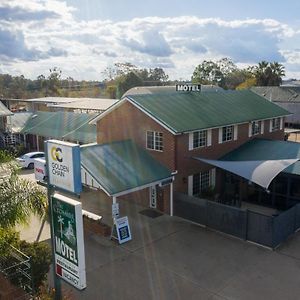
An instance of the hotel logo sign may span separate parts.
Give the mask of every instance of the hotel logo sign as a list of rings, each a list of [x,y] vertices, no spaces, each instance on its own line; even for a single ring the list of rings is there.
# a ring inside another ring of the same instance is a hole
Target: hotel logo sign
[[[47,167],[49,180],[49,184],[55,187],[78,194],[82,191],[81,178],[80,153],[80,149],[79,145],[71,143],[55,140],[48,140],[46,142],[47,156],[46,154],[47,162]]]
[[[85,257],[84,249],[83,230],[82,212],[81,203],[79,202],[59,194],[54,194],[51,199],[52,203],[52,220],[54,237],[55,261],[55,271],[57,275],[78,289],[84,289],[86,286]]]

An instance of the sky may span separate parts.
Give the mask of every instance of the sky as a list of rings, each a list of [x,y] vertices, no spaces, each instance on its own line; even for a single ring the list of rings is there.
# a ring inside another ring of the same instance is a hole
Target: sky
[[[105,71],[116,63],[130,62],[140,68],[162,67],[171,79],[190,80],[194,69],[204,60],[218,60],[225,57],[229,58],[240,67],[257,64],[261,60],[281,62],[286,68],[286,78],[300,78],[300,0],[290,0],[283,1],[275,0],[253,0],[249,1],[231,0],[204,1],[200,0],[153,0],[149,1],[130,0],[0,0],[0,73],[7,73],[13,75],[23,75],[27,78],[35,79],[40,75],[49,75],[49,69],[56,67],[62,69],[62,78],[71,77],[77,80],[102,80],[108,75]]]

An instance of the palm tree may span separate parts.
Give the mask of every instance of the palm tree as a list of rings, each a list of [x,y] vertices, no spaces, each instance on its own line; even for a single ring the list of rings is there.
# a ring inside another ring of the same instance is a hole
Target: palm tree
[[[47,200],[45,191],[43,190],[33,182],[24,179],[18,176],[16,166],[13,161],[11,156],[3,154],[3,150],[0,150],[0,172],[2,176],[0,176],[0,227],[7,228],[11,228],[20,223],[27,223],[32,213],[33,213],[41,217],[44,216],[47,205]],[[7,171],[4,174],[3,170]]]
[[[270,63],[265,61],[260,61],[262,62],[259,62],[257,67],[256,67],[254,72],[258,87],[259,86],[278,86],[282,83],[282,79],[285,75],[284,66],[281,64],[277,62]]]

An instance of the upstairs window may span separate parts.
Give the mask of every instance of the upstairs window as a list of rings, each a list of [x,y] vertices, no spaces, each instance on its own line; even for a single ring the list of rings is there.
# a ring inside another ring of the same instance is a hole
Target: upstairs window
[[[234,134],[234,126],[224,126],[226,127],[222,127],[222,142],[230,141],[233,140]]]
[[[255,135],[260,134],[261,132],[261,122],[259,121],[255,121],[251,123],[251,132],[252,136]]]
[[[199,131],[193,132],[193,148],[196,148],[203,147],[207,146],[207,131],[205,130],[201,130],[203,131]]]
[[[189,150],[191,150],[199,148],[211,146],[212,142],[212,130],[210,129],[205,129],[207,130],[202,130],[191,132],[189,134]]]
[[[146,145],[147,149],[159,151],[163,151],[163,133],[159,132],[151,131],[147,131],[146,141]]]
[[[272,130],[270,131],[275,131],[280,129],[280,118],[275,118],[271,120],[271,128]]]

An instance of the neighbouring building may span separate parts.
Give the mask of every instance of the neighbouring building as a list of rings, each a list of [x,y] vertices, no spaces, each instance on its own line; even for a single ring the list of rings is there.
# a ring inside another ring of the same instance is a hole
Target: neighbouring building
[[[285,122],[286,127],[296,128],[300,128],[300,86],[294,85],[296,86],[264,86],[252,87],[251,90],[257,94],[273,102],[279,106],[292,113],[286,117]]]

